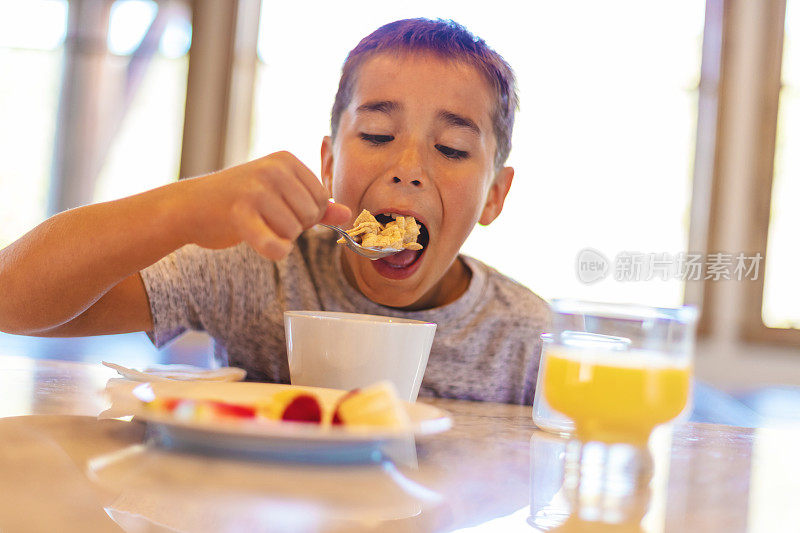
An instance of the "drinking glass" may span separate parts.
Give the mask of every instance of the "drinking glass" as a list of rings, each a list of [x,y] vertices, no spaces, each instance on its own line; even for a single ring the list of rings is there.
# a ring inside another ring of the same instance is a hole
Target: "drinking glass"
[[[655,427],[685,417],[691,408],[691,383],[696,313],[690,306],[673,309],[555,299],[551,304],[552,328],[542,339],[543,346],[533,412],[534,419],[539,427],[568,437],[560,440],[560,452],[553,452],[554,443],[547,444],[534,433],[537,461],[543,453],[563,468],[563,482],[558,489],[559,499],[552,497],[544,507],[540,497],[532,498],[530,523],[549,526],[560,524],[552,531],[639,531],[648,508],[655,463],[648,444]],[[536,486],[545,497],[553,492],[553,476],[543,476],[542,468],[532,474]]]
[[[544,393],[544,377],[546,373],[546,364],[550,353],[557,352],[562,343],[554,343],[554,336],[550,333],[541,335],[542,348],[533,408],[533,420],[538,427],[552,433],[568,437],[574,432],[574,423],[570,418],[554,410],[548,403]],[[615,350],[625,350],[631,341],[624,338],[600,335],[582,332],[567,331],[561,334],[561,340],[574,345],[596,345],[598,349]]]
[[[655,426],[686,416],[691,406],[691,383],[696,313],[693,307],[664,308],[567,300],[556,300],[551,303],[552,319],[551,333],[543,337],[543,348],[534,409],[534,419],[538,413],[551,416],[557,425],[546,429],[572,433],[575,438],[583,442],[622,443],[645,447]],[[558,413],[564,418],[552,417]],[[571,427],[563,424],[570,420]]]

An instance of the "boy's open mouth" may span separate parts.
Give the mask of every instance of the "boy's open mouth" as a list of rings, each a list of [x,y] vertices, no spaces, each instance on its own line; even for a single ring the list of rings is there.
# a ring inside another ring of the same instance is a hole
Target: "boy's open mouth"
[[[416,241],[423,247],[421,250],[406,250],[390,256],[371,262],[380,275],[391,279],[404,279],[412,275],[417,269],[420,263],[420,259],[424,254],[430,241],[430,236],[428,230],[422,222],[417,221],[420,227],[420,233]],[[383,225],[394,219],[390,214],[376,214],[375,218]]]

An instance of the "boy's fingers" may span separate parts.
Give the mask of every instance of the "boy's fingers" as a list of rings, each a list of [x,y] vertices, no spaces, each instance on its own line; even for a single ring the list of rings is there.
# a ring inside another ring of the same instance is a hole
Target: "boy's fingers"
[[[278,236],[285,239],[294,240],[302,233],[303,227],[291,209],[282,198],[271,198],[265,197],[256,206],[258,212],[265,222],[274,232]]]
[[[310,227],[317,223],[321,216],[321,209],[315,200],[305,187],[300,183],[295,180],[286,180],[281,186],[281,195],[283,199],[288,205],[303,228],[305,229]]]
[[[290,252],[292,248],[292,241],[287,240],[278,237],[261,242],[258,248],[253,248],[259,253],[268,259],[277,260],[285,258]]]
[[[320,222],[332,225],[339,225],[350,221],[352,214],[351,209],[342,204],[333,203],[329,203],[324,215]]]
[[[290,240],[279,237],[266,223],[256,210],[247,206],[239,206],[234,211],[233,221],[239,231],[240,237],[258,253],[270,259],[280,259],[286,256],[291,249],[292,244]]]
[[[327,191],[315,174],[298,159],[295,158],[296,162],[295,169],[295,173],[298,179],[305,187],[308,192],[312,197],[319,208],[322,209],[327,201],[329,196]]]

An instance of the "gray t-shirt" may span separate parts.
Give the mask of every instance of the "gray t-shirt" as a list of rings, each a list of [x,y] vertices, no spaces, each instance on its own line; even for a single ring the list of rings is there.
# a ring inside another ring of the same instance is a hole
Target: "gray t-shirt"
[[[541,348],[539,336],[545,329],[548,317],[548,305],[531,291],[473,258],[460,256],[473,274],[468,289],[456,300],[444,306],[420,311],[404,311],[376,304],[347,283],[341,264],[341,249],[330,230],[314,228],[301,235],[289,256],[278,262],[267,260],[245,245],[214,251],[192,245],[183,247],[140,272],[149,298],[154,325],[150,338],[158,348],[188,329],[207,331],[215,339],[215,355],[221,363],[244,368],[250,380],[289,383],[283,316],[285,310],[322,310],[360,313],[417,319],[437,323],[437,329],[419,395],[426,396],[525,404],[532,404]]]

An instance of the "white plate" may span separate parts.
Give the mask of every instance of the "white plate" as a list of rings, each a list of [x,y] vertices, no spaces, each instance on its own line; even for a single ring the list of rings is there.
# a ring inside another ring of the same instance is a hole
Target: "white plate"
[[[224,451],[252,455],[279,456],[284,459],[308,461],[356,461],[377,459],[383,444],[392,441],[406,440],[445,431],[452,426],[452,419],[447,412],[429,405],[403,402],[411,423],[406,428],[387,428],[331,426],[294,422],[239,420],[225,420],[201,421],[177,419],[168,413],[158,413],[145,410],[139,401],[133,415],[149,424],[151,436],[163,445],[211,451]],[[266,383],[184,382],[153,382],[140,384],[129,390],[135,397],[147,399],[150,394],[157,396],[215,400],[238,404],[253,404],[281,390],[291,388],[313,392],[320,400],[325,408],[331,408],[346,391]]]

